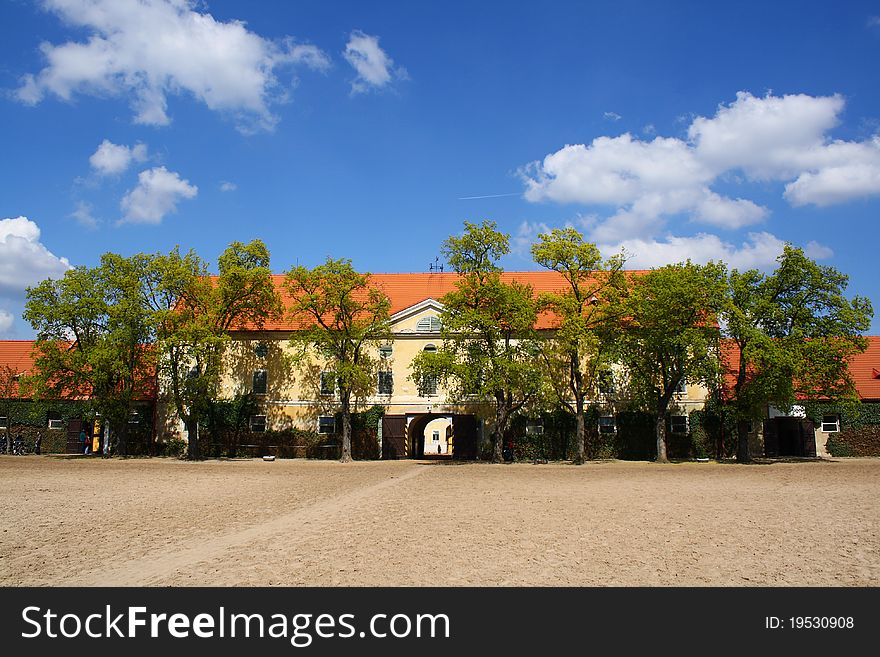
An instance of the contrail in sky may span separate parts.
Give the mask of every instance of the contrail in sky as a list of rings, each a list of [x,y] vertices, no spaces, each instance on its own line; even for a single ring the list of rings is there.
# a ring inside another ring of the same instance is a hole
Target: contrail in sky
[[[494,198],[514,196],[519,196],[521,193],[508,193],[506,194],[484,195],[480,196],[460,197],[459,196],[458,200],[468,200],[479,199]]]

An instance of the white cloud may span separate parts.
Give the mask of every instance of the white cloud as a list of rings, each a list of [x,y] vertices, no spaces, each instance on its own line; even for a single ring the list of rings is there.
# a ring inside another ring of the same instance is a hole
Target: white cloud
[[[146,145],[139,143],[132,147],[114,144],[105,138],[95,152],[90,156],[89,161],[92,168],[101,175],[117,175],[128,169],[133,162],[144,162],[147,158],[147,149]]]
[[[271,104],[286,99],[276,74],[282,66],[303,65],[313,69],[326,70],[330,65],[330,59],[315,46],[295,44],[290,38],[276,43],[248,30],[242,21],[220,22],[209,14],[197,12],[195,0],[44,0],[43,5],[66,23],[87,33],[86,40],[55,44],[44,42],[40,47],[47,64],[38,74],[23,76],[16,97],[26,104],[37,104],[49,93],[67,101],[79,93],[100,96],[130,95],[136,124],[168,125],[167,97],[172,94],[190,94],[212,109],[233,114],[243,130],[269,129],[278,121],[270,109]]]
[[[716,235],[701,233],[692,237],[669,236],[662,240],[652,239],[628,239],[615,244],[599,244],[602,254],[608,256],[623,250],[628,255],[627,268],[646,269],[684,261],[689,259],[694,262],[705,263],[711,260],[726,262],[731,268],[744,269],[772,267],[783,250],[784,242],[772,234],[765,232],[749,233],[747,241],[738,246],[722,240]]]
[[[93,215],[93,209],[92,205],[84,201],[78,201],[75,210],[69,215],[81,225],[87,228],[93,229],[97,228],[98,221]]]
[[[225,192],[229,192],[237,190],[237,186],[235,183],[227,181],[222,181],[219,187],[220,191]]]
[[[66,258],[58,257],[48,250],[40,241],[40,230],[37,224],[23,216],[0,220],[0,297],[21,299],[26,287],[33,286],[48,277],[58,278],[71,266]]]
[[[713,118],[695,117],[690,122],[687,140],[659,137],[644,141],[627,133],[616,137],[599,136],[588,144],[568,145],[520,169],[527,200],[610,206],[616,210],[608,219],[597,224],[591,237],[599,242],[653,238],[663,229],[665,217],[683,213],[695,222],[736,229],[761,222],[768,214],[767,209],[746,198],[732,198],[721,195],[711,188],[723,175],[726,182],[735,181],[739,171],[750,181],[786,181],[784,196],[792,205],[829,205],[880,194],[880,136],[863,142],[831,140],[827,134],[839,123],[845,100],[839,95],[820,97],[797,95],[756,97],[741,91],[733,103],[720,106]]]
[[[605,111],[603,116],[606,120],[610,120],[615,122],[620,120],[622,117],[621,115],[615,112],[611,111]]]
[[[395,79],[407,79],[408,75],[405,69],[401,67],[395,68],[393,61],[379,45],[379,38],[356,30],[351,33],[343,55],[346,60],[357,72],[357,77],[351,82],[351,89],[353,94],[386,87]]]
[[[531,247],[537,240],[537,236],[542,233],[548,233],[552,230],[546,223],[540,222],[533,222],[523,221],[520,225],[516,235],[512,237],[510,247],[513,254],[523,257],[530,257],[530,251]]]
[[[12,327],[14,322],[14,318],[12,314],[0,308],[0,334],[5,334],[9,332]]]
[[[178,173],[169,171],[164,167],[155,167],[139,173],[137,186],[125,194],[121,202],[123,217],[120,223],[134,223],[159,224],[166,215],[176,211],[178,202],[183,199],[191,199],[197,196],[198,188],[180,177]]]

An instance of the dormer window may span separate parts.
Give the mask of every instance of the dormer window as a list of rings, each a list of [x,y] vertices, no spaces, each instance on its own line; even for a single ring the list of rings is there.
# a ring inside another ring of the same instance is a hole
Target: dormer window
[[[439,317],[433,315],[427,316],[420,319],[417,325],[417,331],[423,333],[435,333],[440,331],[441,325]]]

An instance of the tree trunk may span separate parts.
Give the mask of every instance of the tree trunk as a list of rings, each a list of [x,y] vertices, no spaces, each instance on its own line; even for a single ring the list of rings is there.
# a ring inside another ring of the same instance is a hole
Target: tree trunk
[[[493,452],[492,463],[503,463],[503,432],[505,421],[505,414],[503,404],[503,393],[499,402],[496,395],[496,415],[493,430]]]
[[[347,401],[343,404],[342,415],[342,422],[343,426],[342,439],[342,448],[340,461],[343,463],[347,463],[352,461],[351,450],[351,425],[350,408]]]
[[[751,462],[751,458],[749,444],[749,424],[748,420],[737,420],[737,461],[741,463],[747,463]]]
[[[5,452],[8,454],[12,452],[12,439],[10,426],[11,424],[11,418],[7,415],[7,427],[5,431],[6,435],[6,441],[5,439],[6,447]]]
[[[186,423],[188,434],[188,443],[187,460],[197,460],[201,459],[199,445],[199,424],[197,420],[191,420]]]
[[[665,413],[658,413],[655,423],[655,428],[657,443],[657,453],[656,462],[661,463],[668,463],[666,444],[666,438],[665,417]]]
[[[573,463],[577,465],[582,465],[585,461],[585,416],[583,399],[579,396],[576,401],[576,451]]]

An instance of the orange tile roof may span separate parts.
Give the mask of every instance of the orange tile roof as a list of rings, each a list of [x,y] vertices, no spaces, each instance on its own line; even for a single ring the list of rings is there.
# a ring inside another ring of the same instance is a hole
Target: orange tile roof
[[[856,355],[851,358],[849,366],[849,371],[854,381],[860,399],[864,401],[880,401],[880,336],[865,336],[868,341],[868,347],[865,352]],[[732,340],[722,340],[721,350],[724,367],[724,389],[725,397],[729,397],[734,387],[739,366],[739,352]]]
[[[428,299],[440,300],[444,295],[454,290],[459,277],[457,273],[370,273],[369,283],[385,292],[391,303],[390,314],[394,314]],[[515,281],[532,286],[535,293],[562,291],[568,289],[568,284],[562,275],[555,272],[545,271],[502,272],[501,278],[506,284]],[[298,325],[286,318],[266,322],[262,330],[268,331],[288,331],[297,329]],[[281,294],[284,305],[290,300],[284,285],[285,275],[273,275],[273,282]],[[551,318],[544,316],[539,321],[537,328],[549,328],[552,324]],[[629,275],[643,273],[642,270],[629,270],[625,273]],[[251,330],[255,327],[249,326],[243,330]]]
[[[855,382],[861,400],[873,400],[880,401],[880,336],[867,336],[869,343],[866,351],[853,357],[850,362],[850,372]]]
[[[0,340],[0,368],[10,367],[14,371],[16,375],[29,374],[34,364],[34,359],[32,353],[34,341],[24,340]],[[16,393],[15,398],[20,397]]]
[[[34,366],[34,356],[33,352],[35,341],[19,340],[0,340],[0,367],[9,366],[18,374],[31,374]],[[139,377],[135,384],[137,388],[136,399],[142,401],[151,401],[156,399],[158,394],[158,386],[155,368],[151,368]]]

